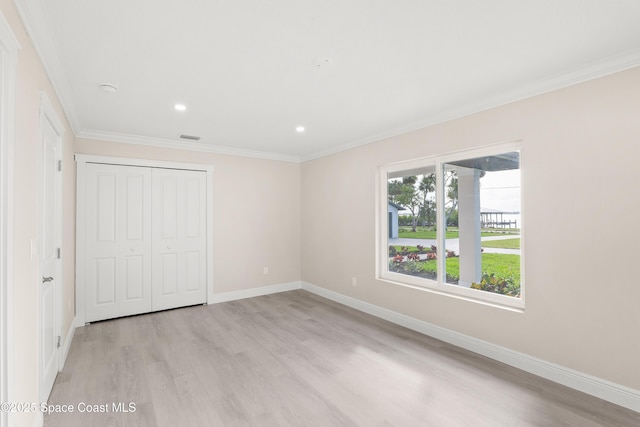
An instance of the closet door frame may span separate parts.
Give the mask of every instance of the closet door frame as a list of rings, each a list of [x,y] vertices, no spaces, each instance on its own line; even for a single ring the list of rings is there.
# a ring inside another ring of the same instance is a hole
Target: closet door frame
[[[86,255],[86,200],[87,195],[86,176],[86,165],[92,163],[129,166],[134,166],[206,172],[206,274],[207,304],[214,304],[213,263],[213,178],[214,165],[150,160],[144,159],[76,154],[75,159],[77,167],[76,201],[76,327],[85,326],[85,313]]]

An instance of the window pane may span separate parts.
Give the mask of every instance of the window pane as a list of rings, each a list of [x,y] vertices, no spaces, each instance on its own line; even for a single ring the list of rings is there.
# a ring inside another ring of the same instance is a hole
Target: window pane
[[[446,283],[517,297],[520,295],[520,166],[518,151],[503,154],[467,159],[444,164],[444,213],[446,228],[446,239],[444,257],[446,253]]]
[[[396,172],[388,176],[387,182],[388,208],[388,271],[434,280],[437,278],[436,241],[436,211],[435,198],[436,184],[435,165],[414,170]]]

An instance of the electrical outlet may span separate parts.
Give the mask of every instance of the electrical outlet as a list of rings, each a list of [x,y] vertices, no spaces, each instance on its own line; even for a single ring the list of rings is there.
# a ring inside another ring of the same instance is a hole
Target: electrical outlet
[[[357,279],[356,277],[352,277],[351,283],[353,287],[357,287]]]
[[[268,275],[269,273],[269,267],[267,266],[266,265],[263,269],[263,273],[264,275]]]

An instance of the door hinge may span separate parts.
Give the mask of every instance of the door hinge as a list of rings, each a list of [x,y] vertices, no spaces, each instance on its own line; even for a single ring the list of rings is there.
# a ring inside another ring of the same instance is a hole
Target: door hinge
[[[57,248],[56,251],[56,253],[57,259],[61,259],[61,248]]]
[[[61,336],[57,336],[56,348],[60,348],[61,346]]]
[[[62,171],[62,160],[58,160],[57,167],[59,172]]]

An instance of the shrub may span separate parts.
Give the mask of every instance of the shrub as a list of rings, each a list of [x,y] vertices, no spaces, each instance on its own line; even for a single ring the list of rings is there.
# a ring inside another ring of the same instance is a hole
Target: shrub
[[[404,260],[404,256],[402,255],[397,255],[393,257],[392,261],[397,264],[401,264]]]
[[[405,272],[409,274],[416,274],[422,271],[422,265],[420,262],[413,259],[411,259],[407,261],[402,266]]]
[[[398,254],[389,260],[389,271],[401,272],[399,271],[401,271],[403,267],[402,265],[404,261],[404,256]]]
[[[446,250],[446,257],[449,258],[456,257],[456,255],[454,251]],[[435,245],[431,245],[431,250],[434,254],[437,253],[437,246]],[[435,259],[435,255],[434,258],[426,258],[429,259]]]
[[[480,283],[472,283],[471,288],[515,297],[520,297],[520,285],[512,275],[505,277],[499,277],[492,273],[483,273]]]
[[[398,220],[399,225],[402,226],[411,226],[412,222],[412,218],[411,216],[403,215],[399,215]]]

